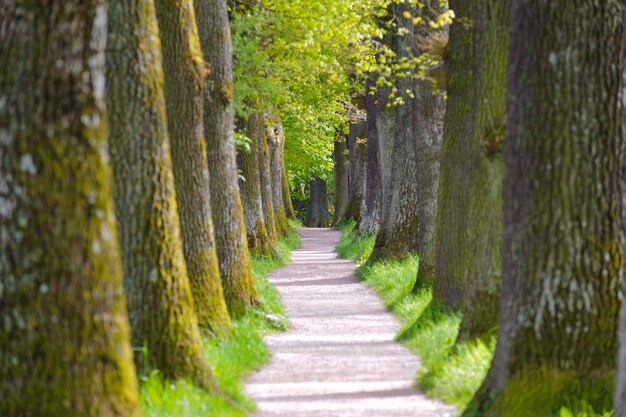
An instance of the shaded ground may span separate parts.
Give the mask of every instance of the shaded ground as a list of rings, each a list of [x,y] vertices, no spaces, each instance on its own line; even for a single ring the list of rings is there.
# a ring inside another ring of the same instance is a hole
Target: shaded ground
[[[303,248],[292,253],[293,263],[285,268],[271,273],[270,280],[279,290],[292,326],[289,331],[267,337],[266,342],[273,354],[271,363],[248,379],[247,393],[258,403],[257,417],[448,417],[457,414],[454,408],[425,396],[413,385],[420,359],[394,340],[400,325],[396,318],[384,308],[383,304],[370,288],[360,282],[354,274],[356,266],[353,262],[337,258],[334,249],[341,233],[330,229],[301,229]]]

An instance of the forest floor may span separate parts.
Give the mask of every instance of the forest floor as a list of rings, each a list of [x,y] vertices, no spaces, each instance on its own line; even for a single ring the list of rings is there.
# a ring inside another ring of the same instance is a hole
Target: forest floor
[[[269,279],[281,295],[291,326],[287,332],[266,336],[265,341],[273,355],[270,364],[248,378],[246,392],[258,405],[257,417],[287,416],[294,417],[448,417],[457,414],[456,409],[439,401],[428,398],[415,387],[415,376],[420,364],[420,359],[394,339],[401,325],[397,318],[391,314],[371,288],[359,281],[355,274],[356,264],[352,261],[339,259],[334,251],[341,233],[330,229],[300,229],[302,248],[292,252],[292,264],[271,273]]]

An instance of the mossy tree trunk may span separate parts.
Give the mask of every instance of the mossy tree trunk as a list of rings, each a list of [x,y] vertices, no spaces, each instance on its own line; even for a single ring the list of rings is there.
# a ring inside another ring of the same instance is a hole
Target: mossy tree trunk
[[[328,227],[330,223],[330,218],[328,208],[328,194],[326,181],[316,177],[309,183],[310,191],[310,198],[308,203],[306,225],[308,227],[321,228]]]
[[[587,2],[585,7],[570,7],[569,3],[512,1],[507,96],[507,116],[505,149],[502,305],[497,346],[489,376],[465,415],[472,415],[477,409],[489,416],[547,416],[562,406],[585,400],[597,411],[610,407],[615,375],[615,359],[617,352],[617,326],[620,304],[620,286],[624,277],[624,208],[626,156],[625,119],[623,98],[624,80],[624,2],[615,0],[600,4]],[[493,392],[502,393],[492,402]]]
[[[265,134],[265,125],[263,115],[259,112],[255,112],[248,117],[247,124],[247,133],[253,142],[249,152],[238,152],[237,159],[238,166],[242,173],[242,177],[239,182],[243,204],[245,223],[249,247],[254,254],[262,256],[268,256],[272,255],[275,242],[270,237],[267,230],[265,222],[263,202],[261,186],[259,160],[256,153],[260,151],[260,144]]]
[[[146,348],[147,367],[160,370],[167,379],[188,378],[207,390],[215,389],[212,374],[205,358],[184,259],[177,207],[167,127],[160,42],[153,0],[124,0],[111,3],[108,10],[107,81],[107,102],[109,113],[111,157],[114,175],[114,196],[121,245],[125,284],[133,344],[137,349]]]
[[[203,74],[204,68],[192,0],[156,0],[156,9],[163,55],[163,62],[168,129],[171,142],[173,168],[185,259],[199,323],[201,327],[223,335],[229,331],[230,320],[225,302],[220,278],[211,211],[208,167],[203,124]]]
[[[367,145],[366,130],[366,122],[363,120],[350,125],[350,131],[346,140],[349,152],[348,185],[348,198],[347,207],[344,216],[347,221],[354,220],[359,223],[361,219],[361,208],[365,193],[366,151]]]
[[[45,8],[18,2],[4,3],[0,19],[0,104],[0,279],[0,320],[3,324],[0,336],[0,416],[65,416],[94,417],[139,416],[138,391],[132,355],[111,194],[104,103],[104,50],[106,42],[106,1],[50,1]]]
[[[364,193],[361,209],[361,221],[359,225],[359,232],[363,235],[372,235],[376,234],[379,228],[381,199],[381,188],[378,133],[377,128],[377,120],[379,116],[380,109],[375,94],[369,94],[373,86],[374,88],[375,76],[371,73],[366,81],[365,88],[366,95],[365,99],[366,115],[366,159]]]
[[[285,139],[283,127],[279,122],[269,128],[268,133],[268,143],[270,155],[270,170],[272,190],[272,203],[274,211],[274,216],[276,220],[277,231],[285,237],[289,232],[289,225],[287,221],[287,217],[283,194],[284,190],[283,183],[283,176],[285,172],[284,159],[284,143]]]
[[[259,303],[259,298],[253,281],[241,199],[238,182],[234,136],[234,111],[232,99],[233,78],[232,73],[232,46],[226,0],[194,0],[195,12],[206,69],[204,96],[204,132],[207,145],[207,154],[210,182],[210,195],[219,267],[226,302],[231,315],[240,316],[251,307]]]
[[[280,141],[283,147],[281,161],[282,161],[281,184],[281,195],[283,202],[284,210],[288,218],[294,220],[297,218],[295,213],[291,196],[290,186],[286,166],[284,160],[284,151],[285,143],[286,139],[283,126],[281,123],[278,123],[276,127],[276,133],[278,138],[281,138]]]
[[[333,225],[335,225],[344,218],[348,204],[348,175],[349,169],[348,150],[345,135],[339,134],[334,142],[334,152],[333,150],[334,168],[334,214]]]
[[[459,337],[460,341],[491,335],[497,326],[501,275],[502,195],[502,179],[503,171],[502,150],[505,120],[505,92],[508,46],[508,35],[509,7],[508,2],[492,0],[488,2],[460,2],[452,5],[460,16],[459,22],[468,21],[472,24],[454,24],[448,62],[452,68],[471,68],[467,80],[454,78],[449,95],[449,103],[457,112],[462,105],[470,109],[468,129],[463,131],[466,158],[472,169],[464,174],[469,177],[469,182],[457,186],[469,186],[470,195],[468,199],[466,229],[462,235],[466,239],[464,251],[466,258],[455,268],[463,273],[462,279],[464,312]],[[446,277],[439,275],[436,290],[437,297],[447,302],[445,294]],[[458,135],[458,126],[446,125],[447,132]],[[456,118],[452,114],[447,123],[456,123]],[[445,139],[459,141],[456,136],[449,135]],[[446,189],[448,194],[457,190]],[[441,218],[442,223],[448,220]]]
[[[262,116],[263,128],[258,136],[252,137],[254,153],[258,161],[258,165],[259,169],[258,173],[261,189],[261,196],[263,211],[263,216],[268,236],[273,247],[277,246],[278,242],[278,233],[273,201],[273,190],[270,163],[269,135],[274,133],[271,120],[265,112]]]

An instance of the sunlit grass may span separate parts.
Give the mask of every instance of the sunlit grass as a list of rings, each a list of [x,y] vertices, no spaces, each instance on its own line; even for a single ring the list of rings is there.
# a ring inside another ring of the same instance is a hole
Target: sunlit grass
[[[357,272],[361,279],[376,290],[385,304],[403,323],[397,339],[422,358],[422,366],[417,377],[418,384],[430,396],[444,400],[462,409],[470,400],[482,382],[490,363],[494,346],[479,342],[459,344],[452,353],[457,336],[461,318],[460,313],[438,311],[430,308],[431,290],[423,290],[416,294],[411,293],[417,274],[419,261],[417,256],[411,256],[401,261],[380,261],[360,266]],[[354,230],[354,223],[348,223],[341,226],[342,236],[337,249],[340,256],[362,262],[367,259],[376,239],[370,236],[362,237]]]
[[[289,236],[281,239],[277,250],[278,256],[274,258],[253,258],[252,265],[253,273],[262,304],[234,322],[232,328],[232,336],[228,338],[205,338],[205,348],[208,360],[212,367],[222,395],[211,395],[187,382],[165,383],[157,371],[141,380],[141,396],[142,416],[147,417],[244,417],[254,410],[254,403],[246,397],[243,390],[243,378],[253,370],[261,367],[269,361],[270,354],[262,339],[263,335],[279,330],[284,330],[289,324],[284,314],[279,294],[267,279],[268,272],[286,265],[290,260],[290,251],[300,245],[300,236],[293,229]],[[292,222],[291,227],[298,227],[298,223]]]

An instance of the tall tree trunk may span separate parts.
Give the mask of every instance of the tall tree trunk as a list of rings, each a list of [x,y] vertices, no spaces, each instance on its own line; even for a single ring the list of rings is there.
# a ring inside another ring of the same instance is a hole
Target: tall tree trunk
[[[204,100],[204,130],[207,146],[207,153],[210,182],[210,193],[219,269],[226,301],[230,313],[234,316],[241,316],[249,308],[259,303],[259,298],[253,281],[244,221],[243,210],[238,183],[234,135],[234,123],[232,63],[232,47],[226,0],[194,0],[195,12],[207,74],[205,79]]]
[[[192,0],[157,0],[156,8],[160,37],[162,46],[165,81],[165,91],[168,126],[171,143],[174,177],[185,259],[199,323],[201,327],[223,334],[228,332],[230,322],[219,274],[219,270],[211,212],[209,180],[203,124],[203,65]]]
[[[375,76],[371,73],[365,83],[366,96],[365,100],[366,112],[366,137],[367,141],[366,148],[366,162],[365,173],[364,196],[361,209],[361,221],[359,225],[359,232],[363,235],[373,235],[377,233],[379,228],[381,199],[381,186],[377,121],[380,111],[375,94],[370,94],[371,89],[375,86]]]
[[[307,227],[323,228],[329,226],[328,198],[327,185],[326,181],[319,178],[315,178],[309,183],[310,191],[310,198],[307,209],[307,216],[306,223]]]
[[[205,389],[212,390],[214,386],[211,372],[205,358],[182,249],[166,118],[160,43],[154,6],[152,0],[125,0],[112,3],[109,7],[107,61],[107,98],[109,113],[111,154],[114,174],[114,195],[120,238],[133,346],[146,348],[148,366],[158,369],[169,379],[189,378]]]
[[[344,218],[348,204],[348,195],[349,191],[348,184],[348,175],[349,169],[348,150],[345,135],[339,134],[334,143],[334,150],[333,154],[334,162],[334,182],[335,186],[334,199],[334,214],[333,225],[335,225]]]
[[[282,155],[281,159],[282,163],[281,182],[281,186],[282,190],[281,195],[285,212],[288,218],[294,220],[297,218],[295,213],[292,200],[287,172],[284,160],[284,150],[286,138],[284,131],[283,125],[279,123],[276,128],[276,133],[279,138],[281,138],[282,150]]]
[[[443,139],[443,125],[446,108],[443,92],[433,82],[425,80],[415,80],[408,84],[413,90],[413,98],[407,97],[410,108],[414,139],[414,148],[416,160],[416,179],[415,188],[419,196],[416,207],[418,218],[417,240],[419,257],[419,269],[414,289],[431,286],[434,275],[434,264],[435,244],[434,239],[437,215],[437,211],[441,150]],[[424,1],[422,8],[414,13],[422,18],[422,24],[413,25],[412,19],[401,18],[404,27],[413,29],[412,49],[415,56],[426,54],[443,59],[443,52],[448,42],[449,28],[445,26],[435,30],[429,23],[436,20],[444,10],[439,0]],[[403,87],[400,91],[406,91]]]
[[[364,198],[364,194],[367,142],[365,129],[366,125],[365,121],[358,121],[357,123],[351,124],[349,133],[346,141],[348,146],[349,152],[348,187],[348,201],[346,211],[344,216],[346,220],[355,220],[359,224],[361,217],[361,206]]]
[[[381,154],[381,175],[383,179],[383,195],[384,205],[380,228],[370,260],[389,259],[399,259],[418,252],[418,243],[417,234],[419,226],[418,209],[420,196],[416,188],[417,170],[417,163],[415,155],[415,146],[416,134],[413,123],[415,108],[414,100],[409,100],[405,91],[413,86],[408,78],[397,82],[396,86],[404,98],[404,104],[393,107],[394,115],[393,126],[389,126],[389,118],[384,121],[388,124],[379,128],[379,135]],[[404,12],[414,13],[414,7],[407,4],[395,4],[392,10],[399,25],[410,25],[406,34],[395,36],[395,50],[399,57],[411,58],[414,39],[412,34],[413,26],[411,20],[403,17]],[[387,118],[391,116],[384,111],[380,118]],[[382,100],[381,105],[387,102]]]
[[[272,189],[272,203],[274,211],[274,216],[276,220],[277,231],[285,237],[289,232],[289,223],[288,225],[283,195],[283,173],[285,172],[284,161],[284,132],[280,123],[277,123],[273,126],[271,126],[268,132],[268,143],[270,154],[270,170]]]
[[[562,405],[585,400],[597,410],[610,407],[617,349],[617,324],[620,305],[620,286],[624,276],[625,215],[624,210],[626,156],[625,119],[623,98],[624,80],[624,2],[615,0],[582,7],[569,7],[569,4],[512,1],[507,96],[507,119],[505,147],[503,264],[502,305],[497,348],[488,378],[466,415],[482,408],[491,416],[541,416],[550,414]],[[494,391],[501,393],[494,402],[490,401]]]
[[[460,18],[470,21],[471,25],[456,25],[452,27],[453,42],[448,52],[449,64],[460,71],[471,68],[468,78],[452,79],[448,101],[451,109],[471,108],[471,119],[462,133],[464,141],[457,140],[458,128],[458,115],[451,115],[446,126],[447,132],[452,133],[445,139],[465,144],[464,158],[469,161],[471,169],[463,174],[469,178],[469,195],[464,247],[467,256],[456,269],[464,271],[462,279],[464,312],[458,340],[466,340],[492,334],[497,325],[501,276],[502,194],[503,165],[501,148],[503,143],[505,119],[505,91],[508,48],[508,36],[509,6],[507,1],[490,0],[489,2],[460,2],[452,5]],[[449,299],[445,293],[445,277],[439,274],[436,292],[445,304]],[[449,219],[439,218],[444,224]]]
[[[276,226],[276,219],[274,210],[271,171],[270,164],[269,137],[270,129],[274,132],[270,121],[266,114],[262,114],[261,119],[263,129],[261,129],[258,136],[252,137],[254,153],[258,161],[259,171],[258,173],[261,187],[261,194],[264,222],[272,247],[275,247],[278,243],[278,234]]]
[[[239,181],[243,203],[246,229],[249,246],[251,251],[256,254],[262,256],[270,256],[273,252],[274,241],[270,239],[265,222],[260,176],[259,159],[256,154],[261,150],[259,145],[265,133],[265,129],[263,117],[261,113],[257,112],[250,115],[247,122],[247,134],[252,139],[253,143],[249,152],[240,152],[237,156],[238,165],[242,173],[243,178]]]
[[[110,173],[107,163],[106,125],[103,99],[104,51],[106,40],[106,2],[97,0],[81,1],[50,2],[44,7],[5,1],[0,17],[0,128],[0,320],[3,324],[0,336],[0,416],[49,416],[110,417],[139,415],[138,391],[133,363],[110,186]]]

